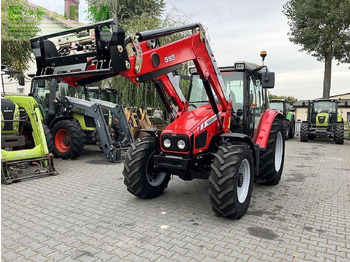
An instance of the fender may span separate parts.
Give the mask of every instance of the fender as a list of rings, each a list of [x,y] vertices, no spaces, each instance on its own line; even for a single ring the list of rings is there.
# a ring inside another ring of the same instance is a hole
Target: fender
[[[276,110],[273,110],[267,109],[262,118],[261,118],[259,130],[255,145],[259,145],[260,149],[265,149],[267,145],[272,124],[275,119],[275,118],[284,119],[283,115]]]
[[[294,116],[293,112],[288,112],[286,116],[286,119],[290,121],[291,122]]]
[[[59,121],[64,120],[71,120],[75,119],[69,116],[59,116],[55,118],[53,119],[55,120],[51,121],[51,122],[48,127],[49,127],[50,130],[54,125],[55,124]]]

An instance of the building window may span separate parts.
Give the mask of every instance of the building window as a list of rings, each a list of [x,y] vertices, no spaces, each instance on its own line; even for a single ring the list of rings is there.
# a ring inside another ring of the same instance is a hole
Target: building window
[[[350,122],[350,112],[347,112],[347,122]]]

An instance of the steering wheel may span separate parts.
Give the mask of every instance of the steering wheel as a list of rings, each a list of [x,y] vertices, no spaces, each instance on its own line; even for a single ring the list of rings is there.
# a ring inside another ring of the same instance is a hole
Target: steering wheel
[[[189,108],[191,106],[195,108],[197,108],[197,106],[195,104],[191,103],[190,105],[189,103]]]

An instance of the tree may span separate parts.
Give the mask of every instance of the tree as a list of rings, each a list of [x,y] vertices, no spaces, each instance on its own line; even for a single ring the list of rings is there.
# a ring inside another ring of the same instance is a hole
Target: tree
[[[27,69],[28,63],[31,58],[31,52],[32,52],[29,39],[37,34],[39,30],[38,25],[42,14],[37,10],[32,9],[26,0],[5,0],[1,2],[1,64],[7,66],[9,70],[23,73]]]
[[[296,103],[298,100],[298,99],[292,96],[281,96],[270,94],[269,95],[269,99],[286,99],[287,103],[288,102]]]
[[[116,18],[121,25],[124,26],[124,20],[133,20],[139,18],[144,14],[147,14],[148,17],[152,19],[159,19],[159,18],[164,10],[165,4],[164,0],[137,0],[139,1],[131,0],[88,0],[90,17],[93,21],[97,21],[99,19],[95,15],[96,11],[101,10],[101,8],[107,8],[109,18]],[[105,17],[101,19],[108,19]]]
[[[334,59],[341,63],[350,63],[350,0],[289,0],[283,6],[283,12],[289,20],[290,29],[289,38],[291,42],[302,45],[302,50],[315,57],[319,61],[325,62],[323,92],[323,98],[329,98],[330,94],[331,81],[332,61]]]

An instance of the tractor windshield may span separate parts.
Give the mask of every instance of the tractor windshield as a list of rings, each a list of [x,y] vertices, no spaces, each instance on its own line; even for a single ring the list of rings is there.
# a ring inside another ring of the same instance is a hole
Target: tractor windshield
[[[241,72],[222,72],[222,77],[225,84],[226,90],[224,90],[231,100],[233,105],[233,109],[236,111],[243,108],[243,80],[244,74]],[[193,109],[203,105],[210,103],[205,90],[203,83],[198,74],[193,74],[192,76],[190,92],[188,102],[189,100],[189,110],[193,110]],[[214,92],[214,99],[218,100]]]
[[[232,102],[233,110],[236,111],[239,109],[243,109],[243,105],[244,101],[243,102],[244,88],[244,82],[243,84],[244,73],[242,72],[222,72],[222,77],[226,87],[226,94],[228,94],[229,98]]]
[[[32,83],[32,95],[37,102],[38,102],[39,106],[40,107],[44,118],[45,118],[48,113],[49,109],[48,108],[49,104],[50,88],[50,80],[33,80]],[[80,98],[84,98],[84,96],[83,87],[74,88],[65,83],[61,82],[59,82],[56,88],[56,98],[60,98],[63,96],[70,96]]]
[[[283,102],[271,102],[269,103],[270,109],[275,110],[277,110],[283,113],[284,108],[283,107]]]
[[[189,110],[193,110],[193,109],[209,103],[209,100],[204,87],[203,82],[200,78],[198,74],[193,74],[191,80],[191,84],[189,96],[188,102],[189,100]],[[214,92],[213,92],[215,99],[216,101],[217,99],[217,98]]]
[[[336,103],[332,101],[316,101],[318,102],[314,102],[313,112],[314,111],[316,113],[336,113]]]

